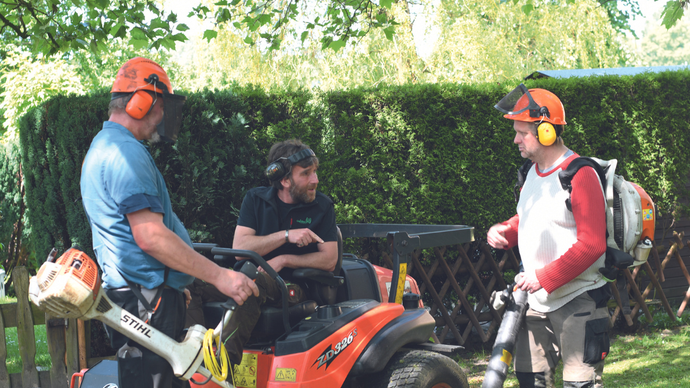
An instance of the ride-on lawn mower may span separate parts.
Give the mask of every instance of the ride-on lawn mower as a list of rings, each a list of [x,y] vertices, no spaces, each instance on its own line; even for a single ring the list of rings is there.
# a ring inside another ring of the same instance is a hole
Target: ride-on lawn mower
[[[248,388],[307,387],[347,387],[464,388],[469,386],[465,375],[457,363],[445,354],[454,354],[461,347],[429,343],[436,322],[420,302],[419,290],[413,278],[406,276],[410,255],[413,250],[473,241],[473,227],[452,225],[340,225],[344,237],[386,237],[392,249],[393,271],[378,267],[349,254],[342,254],[342,239],[338,240],[339,264],[333,273],[312,269],[295,269],[288,280],[302,284],[307,294],[314,299],[288,308],[287,289],[283,279],[255,252],[216,247],[211,244],[197,244],[195,249],[213,255],[216,260],[223,261],[238,256],[255,262],[277,281],[282,291],[282,308],[263,306],[261,316],[245,348],[241,364],[234,367],[234,376],[224,377],[222,373],[208,371],[219,366],[210,353],[220,353],[222,346],[215,350],[210,349],[228,323],[235,308],[234,301],[204,305],[206,323],[219,322],[215,330],[208,330],[198,325],[192,326],[181,343],[167,337],[111,302],[100,287],[96,264],[81,252],[72,249],[56,260],[50,258],[31,280],[30,297],[36,305],[58,317],[98,319],[168,360],[176,376],[189,381],[192,387],[244,387]],[[81,372],[81,388],[101,388],[107,383],[118,386],[117,373],[99,378],[97,383],[89,383],[89,371],[97,370],[98,364],[90,370]],[[242,272],[251,277],[257,269],[249,263],[242,266]]]

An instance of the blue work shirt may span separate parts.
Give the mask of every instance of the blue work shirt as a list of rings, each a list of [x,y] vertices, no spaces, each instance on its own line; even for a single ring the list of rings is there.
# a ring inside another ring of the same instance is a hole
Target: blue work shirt
[[[153,257],[144,252],[135,242],[126,214],[147,208],[153,212],[162,213],[164,224],[190,246],[193,244],[186,230],[179,219],[172,210],[170,199],[164,180],[146,146],[135,138],[127,128],[114,122],[106,121],[103,125],[103,129],[95,136],[83,163],[80,184],[83,204],[91,227],[94,251],[103,272],[102,279],[104,288],[111,289],[127,286],[124,276],[130,281],[150,289],[156,288],[163,283],[165,266]],[[171,269],[166,284],[171,287],[181,291],[194,280],[191,276]]]

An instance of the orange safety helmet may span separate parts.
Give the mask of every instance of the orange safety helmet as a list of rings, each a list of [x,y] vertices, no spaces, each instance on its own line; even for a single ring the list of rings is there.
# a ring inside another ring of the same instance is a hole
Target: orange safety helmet
[[[175,95],[167,73],[154,61],[139,56],[128,61],[119,69],[111,91],[113,99],[126,98],[125,111],[133,118],[139,120],[144,118],[153,107],[159,97],[164,99],[164,117],[156,129],[163,139],[172,142],[176,140],[181,122],[181,108],[186,100],[186,96]]]
[[[546,146],[553,144],[558,136],[560,136],[560,132],[553,127],[555,125],[563,125],[567,124],[565,120],[565,113],[563,105],[559,98],[550,91],[543,89],[527,89],[522,83],[496,104],[495,108],[505,114],[505,118],[513,120],[531,122],[538,122],[537,131],[537,137],[540,143]]]
[[[136,57],[126,62],[118,71],[111,93],[130,93],[139,90],[149,90],[153,92],[162,94],[162,92],[173,93],[173,89],[167,74],[160,65],[153,61],[142,57]],[[155,80],[151,79],[150,75],[155,75]]]

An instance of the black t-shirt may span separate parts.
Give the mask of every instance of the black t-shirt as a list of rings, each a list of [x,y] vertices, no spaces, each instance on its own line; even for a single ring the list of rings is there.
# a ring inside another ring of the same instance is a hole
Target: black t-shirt
[[[309,203],[286,204],[278,199],[276,189],[272,187],[258,187],[250,190],[245,197],[242,204],[238,221],[238,225],[250,228],[256,231],[256,236],[264,236],[282,230],[308,228],[326,242],[337,241],[337,235],[334,208],[333,202],[325,195],[317,191],[315,200]],[[299,249],[295,244],[287,243],[263,257],[267,260],[282,254],[294,254],[299,255],[318,251],[318,245],[313,243]]]

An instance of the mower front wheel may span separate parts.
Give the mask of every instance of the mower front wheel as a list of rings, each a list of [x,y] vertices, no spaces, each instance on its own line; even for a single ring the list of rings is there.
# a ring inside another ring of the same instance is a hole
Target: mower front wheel
[[[379,388],[469,388],[466,376],[458,364],[450,358],[435,352],[421,350],[399,351],[392,357],[385,370],[377,374],[373,386]]]

